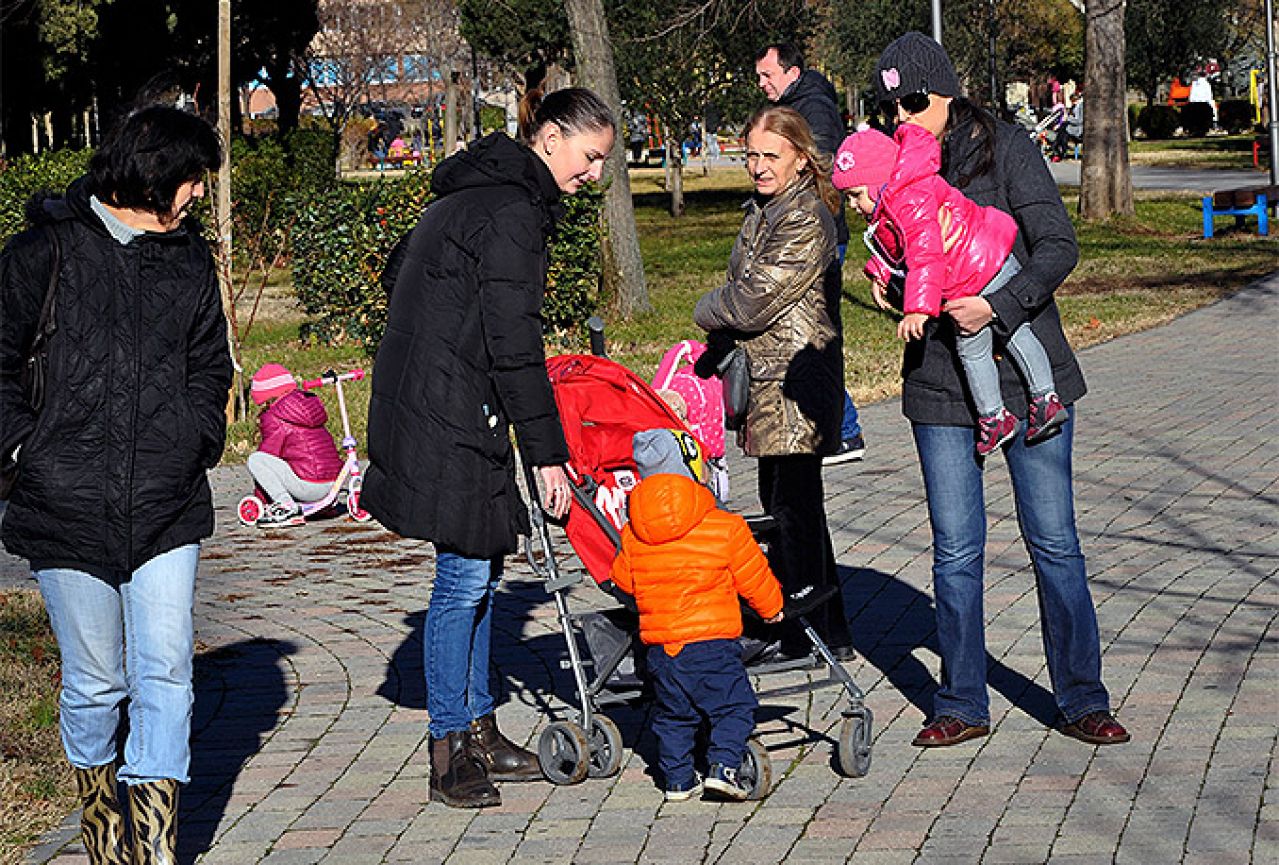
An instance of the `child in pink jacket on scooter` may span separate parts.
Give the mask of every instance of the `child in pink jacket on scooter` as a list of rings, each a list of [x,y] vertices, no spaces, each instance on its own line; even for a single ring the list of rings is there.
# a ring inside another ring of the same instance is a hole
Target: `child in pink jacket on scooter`
[[[281,364],[268,363],[254,374],[251,386],[251,396],[256,405],[268,405],[258,418],[262,444],[247,458],[247,467],[255,482],[269,500],[267,510],[257,521],[258,526],[267,527],[299,525],[305,522],[298,502],[314,502],[323,498],[343,469],[343,462],[333,438],[326,428],[327,413],[320,397],[313,393],[299,389],[291,373]]]
[[[908,121],[900,124],[893,139],[874,129],[857,132],[843,141],[834,159],[833,183],[868,220],[864,239],[872,254],[865,271],[874,282],[886,287],[894,277],[904,279],[899,337],[904,340],[921,339],[928,319],[940,317],[946,300],[996,292],[1022,268],[1012,252],[1018,229],[1012,217],[997,208],[978,205],[940,177],[941,155],[939,142],[927,129]],[[976,453],[986,456],[1015,435],[1020,421],[1005,408],[993,353],[993,336],[988,326],[973,334],[957,334],[958,352],[979,418]],[[1028,383],[1031,396],[1026,442],[1034,443],[1050,436],[1068,417],[1058,397],[1048,356],[1028,325],[1022,325],[1010,337],[1005,347]]]

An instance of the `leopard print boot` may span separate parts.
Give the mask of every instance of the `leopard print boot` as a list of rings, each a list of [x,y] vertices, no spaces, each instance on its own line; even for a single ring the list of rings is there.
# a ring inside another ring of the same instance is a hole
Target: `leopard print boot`
[[[82,805],[81,828],[82,841],[91,865],[129,865],[129,860],[123,814],[117,791],[116,769],[113,763],[86,769],[75,768],[75,777]]]

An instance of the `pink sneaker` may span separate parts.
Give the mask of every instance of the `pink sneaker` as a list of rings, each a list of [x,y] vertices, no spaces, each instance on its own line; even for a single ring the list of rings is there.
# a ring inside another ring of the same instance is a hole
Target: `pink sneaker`
[[[1014,437],[1019,422],[1017,418],[1005,409],[1001,408],[997,413],[980,417],[978,425],[976,450],[979,456],[986,456]]]
[[[1068,420],[1068,414],[1054,391],[1043,396],[1032,399],[1029,406],[1028,423],[1025,440],[1030,444],[1046,439]]]

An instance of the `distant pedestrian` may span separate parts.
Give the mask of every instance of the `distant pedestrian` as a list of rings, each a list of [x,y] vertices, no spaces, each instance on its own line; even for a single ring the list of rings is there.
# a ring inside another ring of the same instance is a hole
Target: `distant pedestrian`
[[[40,223],[10,240],[0,259],[0,452],[21,470],[4,518],[2,536],[8,551],[31,561],[61,654],[60,730],[82,800],[82,840],[92,865],[174,864],[179,790],[189,775],[194,637],[192,612],[200,542],[214,531],[214,511],[206,470],[218,464],[224,445],[227,401],[232,375],[217,270],[200,227],[187,213],[204,192],[204,177],[222,161],[219,138],[208,122],[169,106],[136,109],[112,130],[90,160],[89,172],[35,214]],[[43,408],[33,411],[19,380],[52,277],[56,293]],[[126,706],[129,717],[121,764],[118,735]],[[117,779],[127,787],[127,805],[117,797]]]
[[[382,283],[392,289],[386,330],[376,357],[368,429],[370,461],[361,503],[391,531],[435,544],[435,571],[423,643],[430,732],[430,797],[453,807],[481,807],[501,804],[494,781],[542,778],[537,757],[500,734],[489,684],[490,633],[504,555],[517,551],[517,537],[531,530],[517,482],[510,430],[513,426],[523,462],[534,467],[545,488],[544,503],[553,516],[562,517],[570,506],[570,485],[563,467],[570,457],[545,365],[541,312],[547,272],[547,244],[559,210],[558,199],[599,178],[617,128],[612,111],[590,90],[570,88],[545,95],[531,89],[522,100],[519,142],[495,131],[438,165],[432,176],[433,199],[418,224],[393,253]]]
[[[1019,228],[1014,253],[1023,267],[999,292],[947,301],[944,316],[904,349],[902,408],[911,423],[923,474],[934,545],[933,579],[942,674],[931,717],[913,742],[922,747],[954,745],[989,733],[987,665],[982,607],[986,529],[982,463],[972,448],[975,417],[960,370],[955,338],[990,326],[1001,341],[1027,323],[1049,354],[1060,397],[1070,416],[1056,436],[1032,445],[1015,438],[1005,449],[1021,526],[1034,568],[1048,671],[1065,734],[1096,745],[1129,741],[1129,732],[1111,715],[1110,698],[1102,680],[1098,628],[1074,518],[1071,470],[1074,404],[1085,392],[1083,375],[1064,335],[1053,294],[1078,261],[1078,248],[1073,227],[1051,174],[1034,144],[1021,129],[1000,121],[962,96],[957,72],[939,43],[913,31],[889,44],[878,60],[873,78],[882,104],[901,121],[911,119],[943,142],[943,177],[976,203],[1009,212]],[[1024,416],[1031,396],[1011,361],[1000,361],[1001,391],[1010,410]],[[882,287],[872,286],[877,302],[885,302]]]

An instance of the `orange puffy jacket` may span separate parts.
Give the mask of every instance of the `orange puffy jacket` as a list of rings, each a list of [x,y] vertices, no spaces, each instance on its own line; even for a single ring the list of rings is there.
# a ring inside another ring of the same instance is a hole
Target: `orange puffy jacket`
[[[634,597],[640,614],[640,633],[643,643],[662,646],[674,657],[686,643],[718,639],[736,639],[743,631],[738,595],[744,598],[759,615],[767,620],[782,610],[783,602],[780,586],[742,517],[718,509],[711,491],[690,478],[672,474],[655,474],[641,481],[629,495],[629,524],[623,529],[621,550],[611,569],[614,584]]]

